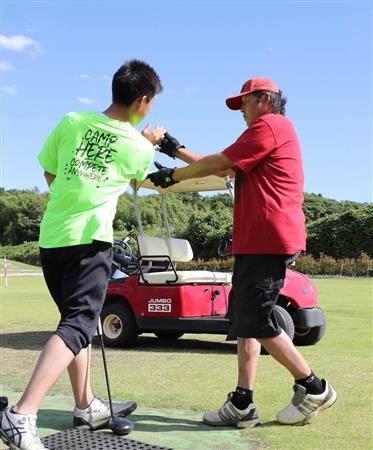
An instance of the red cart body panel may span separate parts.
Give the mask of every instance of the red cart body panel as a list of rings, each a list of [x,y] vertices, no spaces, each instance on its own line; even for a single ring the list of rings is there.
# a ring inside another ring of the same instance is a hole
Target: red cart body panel
[[[301,273],[291,269],[287,269],[284,287],[281,289],[280,294],[287,297],[294,307],[299,308],[312,308],[317,305],[317,301],[318,295],[317,290],[315,286],[309,278],[305,275]]]
[[[197,284],[142,284],[138,275],[132,275],[120,281],[116,280],[109,283],[107,297],[119,296],[127,300],[132,308],[135,317],[178,317],[182,318],[207,316],[225,315],[228,307],[228,299],[231,285]],[[280,293],[283,296],[287,297],[295,308],[314,308],[317,304],[317,290],[308,277],[289,268],[286,272],[285,284]]]

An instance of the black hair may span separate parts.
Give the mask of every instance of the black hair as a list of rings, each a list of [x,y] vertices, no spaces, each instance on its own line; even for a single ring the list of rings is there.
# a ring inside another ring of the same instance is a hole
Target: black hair
[[[126,62],[121,66],[113,76],[112,85],[112,99],[114,103],[129,107],[138,97],[146,96],[149,102],[157,93],[162,92],[163,88],[159,77],[153,68],[149,65],[139,60],[134,59]]]
[[[269,94],[272,105],[272,109],[273,113],[278,114],[285,115],[286,110],[285,106],[287,101],[287,98],[282,96],[282,92],[283,91],[279,90],[279,93],[277,93],[266,91],[254,91],[253,93],[257,99],[258,103],[262,100],[264,95]]]

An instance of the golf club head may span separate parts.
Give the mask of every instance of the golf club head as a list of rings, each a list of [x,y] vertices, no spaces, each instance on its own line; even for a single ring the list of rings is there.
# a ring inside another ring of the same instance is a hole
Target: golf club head
[[[108,426],[110,429],[114,434],[119,436],[126,435],[132,432],[134,428],[134,424],[130,421],[129,420],[122,417],[115,416],[110,419]]]
[[[8,403],[8,398],[4,396],[3,396],[1,397],[0,398],[0,412],[4,410],[8,407],[9,401]]]

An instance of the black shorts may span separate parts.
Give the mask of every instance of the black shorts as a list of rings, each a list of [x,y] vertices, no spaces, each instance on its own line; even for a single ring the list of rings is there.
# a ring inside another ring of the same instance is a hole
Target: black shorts
[[[236,255],[235,259],[232,282],[232,288],[229,299],[229,306],[227,316],[231,321],[232,326],[231,334],[242,338],[265,338],[276,337],[281,333],[281,329],[278,324],[274,315],[273,310],[281,288],[283,287],[286,273],[286,268],[299,256],[300,252],[294,255],[244,254]]]
[[[66,247],[46,249],[40,247],[40,257],[45,280],[49,290],[61,314],[61,319],[55,333],[60,336],[70,350],[76,355],[84,348],[90,344],[95,333],[106,293],[107,286],[111,268],[112,256],[112,247],[110,243],[98,241],[93,241],[92,243]]]

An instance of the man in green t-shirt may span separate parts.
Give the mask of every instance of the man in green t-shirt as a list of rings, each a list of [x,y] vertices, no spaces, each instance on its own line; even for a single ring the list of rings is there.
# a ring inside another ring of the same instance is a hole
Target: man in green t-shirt
[[[102,113],[85,112],[67,114],[48,137],[39,155],[39,159],[51,192],[47,207],[41,223],[39,241],[41,262],[46,283],[61,315],[61,319],[56,330],[44,348],[26,390],[16,405],[5,410],[1,418],[0,435],[11,447],[23,450],[38,450],[45,449],[36,432],[36,415],[44,397],[67,367],[72,386],[76,405],[74,411],[74,425],[86,424],[95,429],[110,420],[110,408],[108,402],[96,398],[92,390],[90,380],[90,345],[97,326],[105,295],[111,267],[113,234],[112,225],[118,198],[132,180],[140,181],[145,179],[154,156],[154,146],[163,138],[164,128],[157,127],[151,132],[147,126],[141,134],[134,128],[147,114],[155,97],[163,89],[159,77],[149,65],[137,60],[131,60],[120,67],[113,77],[112,88],[113,103]],[[137,407],[135,402],[113,403],[113,414],[128,415]]]

